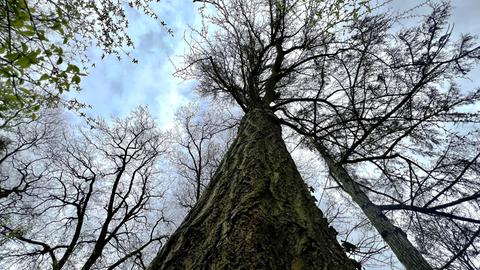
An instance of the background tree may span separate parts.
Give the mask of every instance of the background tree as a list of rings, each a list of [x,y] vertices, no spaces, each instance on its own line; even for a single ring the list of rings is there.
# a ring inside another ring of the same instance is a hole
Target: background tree
[[[159,179],[160,171],[157,163],[164,152],[165,136],[159,132],[148,112],[145,108],[138,108],[129,117],[122,119],[114,119],[112,125],[101,121],[92,129],[81,129],[52,134],[60,134],[38,155],[41,159],[32,170],[36,172],[32,176],[39,176],[34,182],[30,181],[27,189],[20,193],[21,198],[9,196],[0,200],[2,248],[0,264],[7,270],[14,265],[18,269],[46,268],[61,269],[81,268],[85,269],[112,269],[120,265],[133,269],[143,269],[150,259],[147,250],[158,248],[167,236],[166,227],[169,223],[162,206],[164,187]],[[23,164],[19,161],[14,160],[14,164]],[[27,133],[21,136],[33,136]]]
[[[234,130],[239,121],[230,111],[210,102],[208,105],[201,105],[197,103],[191,103],[179,109],[176,116],[176,126],[172,137],[175,144],[174,149],[175,154],[172,156],[171,160],[180,181],[176,181],[176,196],[181,206],[189,210],[196,204],[209,181],[213,176],[235,135]]]
[[[2,132],[0,140],[2,144],[0,147],[0,200],[14,195],[17,198],[21,198],[22,193],[31,188],[33,184],[41,178],[44,170],[40,170],[35,166],[42,162],[43,158],[39,155],[33,155],[30,153],[37,153],[54,139],[59,131],[60,122],[59,118],[55,116],[53,112],[44,112],[43,117],[35,121],[31,119],[26,119],[26,121],[12,129]],[[13,203],[17,199],[12,199]]]

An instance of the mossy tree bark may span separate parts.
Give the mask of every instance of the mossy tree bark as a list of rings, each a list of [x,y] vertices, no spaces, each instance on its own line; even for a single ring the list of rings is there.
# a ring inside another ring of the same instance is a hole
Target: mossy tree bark
[[[239,129],[238,136],[224,158],[219,168],[198,202],[151,264],[150,270],[173,269],[287,269],[295,270],[306,269],[356,269],[356,263],[352,260],[348,259],[335,237],[336,231],[329,227],[311,196],[286,148],[281,135],[281,129],[274,114],[265,109],[251,109],[245,116]]]

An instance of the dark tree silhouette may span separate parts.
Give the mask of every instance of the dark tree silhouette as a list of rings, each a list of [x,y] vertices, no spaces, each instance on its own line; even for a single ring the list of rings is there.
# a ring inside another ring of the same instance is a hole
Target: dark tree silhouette
[[[158,248],[167,237],[166,226],[169,222],[163,212],[162,203],[164,191],[159,180],[159,170],[157,162],[164,152],[166,137],[159,132],[148,112],[145,108],[138,108],[129,117],[122,119],[114,119],[111,125],[100,120],[92,129],[82,129],[70,131],[52,128],[43,124],[43,119],[34,122],[34,130],[24,129],[16,133],[20,138],[32,138],[18,145],[34,145],[42,151],[38,153],[30,152],[24,160],[13,156],[8,157],[22,176],[22,190],[17,192],[11,188],[15,194],[1,198],[0,203],[1,220],[0,233],[2,248],[0,259],[0,265],[6,269],[13,265],[18,269],[50,268],[55,269],[112,269],[120,265],[137,269],[144,269],[150,253],[144,253],[150,249]],[[24,174],[18,167],[33,157],[34,167]],[[43,147],[39,145],[46,135],[51,135],[50,140]]]
[[[430,5],[432,13],[428,15],[416,26],[395,33],[391,29],[395,24],[395,17],[383,15],[363,17],[350,26],[350,49],[316,62],[316,72],[312,74],[308,91],[298,91],[299,96],[294,99],[287,97],[275,105],[284,113],[283,123],[306,136],[305,142],[308,147],[316,150],[330,169],[330,174],[358,205],[405,266],[414,270],[418,263],[413,254],[419,254],[409,242],[406,231],[412,236],[418,250],[437,267],[452,269],[477,269],[479,264],[474,260],[478,250],[479,220],[474,213],[479,211],[478,176],[478,159],[480,152],[477,146],[479,115],[477,111],[465,112],[464,108],[479,101],[480,90],[460,89],[456,82],[457,78],[465,77],[480,57],[480,47],[475,44],[472,36],[465,34],[455,41],[452,37],[452,29],[447,27],[450,7],[447,3]]]

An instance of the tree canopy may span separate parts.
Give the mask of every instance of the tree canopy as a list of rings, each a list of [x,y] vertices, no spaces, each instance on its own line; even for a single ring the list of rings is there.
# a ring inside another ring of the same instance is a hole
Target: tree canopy
[[[97,47],[102,49],[104,54],[112,54],[120,58],[124,56],[130,57],[134,63],[138,60],[131,58],[129,50],[135,45],[127,32],[128,26],[128,18],[126,14],[126,9],[131,8],[137,9],[157,20],[163,28],[171,33],[164,22],[159,19],[151,7],[152,0],[126,1],[113,1],[75,0],[71,1],[43,0],[5,0],[0,3],[0,84],[1,90],[0,95],[0,128],[15,124],[11,121],[25,117],[35,118],[38,111],[42,108],[56,106],[61,104],[70,109],[77,110],[84,108],[87,104],[82,104],[75,100],[68,100],[64,98],[63,93],[71,90],[80,91],[80,82],[82,77],[86,75],[89,60],[86,56],[86,50],[93,44]]]

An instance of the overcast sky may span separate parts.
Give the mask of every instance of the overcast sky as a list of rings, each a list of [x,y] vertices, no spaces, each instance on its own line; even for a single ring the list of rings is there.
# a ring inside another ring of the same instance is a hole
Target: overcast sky
[[[91,49],[89,53],[96,66],[89,70],[89,75],[81,81],[82,91],[76,98],[94,107],[88,114],[95,116],[109,117],[110,115],[123,116],[129,113],[134,107],[147,104],[162,126],[168,125],[172,120],[174,113],[179,107],[192,99],[194,81],[187,82],[173,76],[174,68],[169,58],[179,63],[179,56],[183,54],[185,47],[183,40],[183,35],[189,25],[195,25],[195,20],[198,20],[197,9],[198,5],[194,6],[191,0],[162,0],[156,7],[157,14],[174,30],[174,36],[169,35],[156,21],[133,9],[128,9],[129,27],[128,31],[135,44],[135,49],[132,53],[133,57],[139,60],[138,64],[132,63],[131,59],[125,58],[119,62],[114,56],[108,56],[100,61],[101,52],[97,49]]]
[[[159,23],[137,11],[130,9],[128,13],[130,24],[129,32],[134,40],[136,47],[132,55],[140,61],[134,65],[128,57],[120,61],[111,56],[99,61],[100,51],[93,49],[89,52],[91,57],[96,63],[96,67],[91,69],[89,75],[82,82],[83,91],[78,95],[78,99],[94,107],[88,112],[93,116],[109,117],[111,115],[119,116],[126,115],[135,106],[148,104],[152,112],[162,126],[169,126],[172,122],[175,111],[194,97],[193,91],[194,81],[184,81],[173,76],[174,68],[169,59],[179,64],[180,57],[186,50],[183,36],[189,25],[198,25],[199,17],[197,8],[201,5],[190,0],[162,0],[156,7],[157,14],[174,30],[174,38],[160,27]],[[454,8],[452,19],[455,33],[466,32],[480,34],[480,23],[478,17],[480,13],[480,0],[452,0]],[[407,9],[417,4],[418,0],[395,0],[392,7],[394,10]],[[480,80],[476,83],[470,83],[466,86],[480,85]],[[474,78],[480,78],[480,72],[476,71]]]

